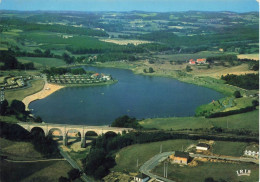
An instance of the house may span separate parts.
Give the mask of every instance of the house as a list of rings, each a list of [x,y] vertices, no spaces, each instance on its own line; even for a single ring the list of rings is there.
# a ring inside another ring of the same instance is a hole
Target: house
[[[189,153],[185,152],[175,151],[175,154],[171,155],[170,158],[173,162],[174,163],[182,164],[186,164],[187,166],[189,158]]]
[[[211,147],[207,144],[203,143],[199,143],[196,147],[196,150],[202,150],[206,151]]]
[[[189,60],[189,64],[194,65],[196,64],[195,60],[191,59]]]
[[[96,74],[91,75],[91,78],[98,78],[100,76],[99,73],[94,73]]]
[[[252,157],[259,158],[259,151],[257,151],[245,150],[244,155]]]
[[[205,64],[206,62],[206,58],[201,58],[203,59],[198,59],[195,61],[199,64]]]
[[[138,174],[138,175],[134,177],[134,181],[137,182],[147,182],[150,178],[150,177],[142,173]]]

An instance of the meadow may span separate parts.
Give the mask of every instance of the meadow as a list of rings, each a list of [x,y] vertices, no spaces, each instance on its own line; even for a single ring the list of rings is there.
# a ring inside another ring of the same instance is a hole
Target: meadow
[[[34,57],[19,57],[17,58],[19,62],[23,63],[27,63],[31,62],[34,63],[35,68],[38,69],[44,69],[52,67],[56,67],[65,66],[66,64],[63,59],[50,58]]]
[[[160,147],[162,144],[162,152],[174,151],[177,150],[181,151],[181,150],[186,148],[190,145],[196,143],[194,144],[198,143],[196,141],[188,140],[168,140],[166,141],[159,142],[155,142],[144,144],[138,144],[129,146],[122,149],[117,153],[115,158],[116,162],[116,166],[112,169],[113,171],[124,172],[138,172],[138,170],[141,165],[152,157],[160,152]],[[139,168],[135,165],[137,165],[137,160],[138,158]]]
[[[35,32],[30,32],[22,33],[20,37],[25,41],[29,43],[31,43],[36,42],[39,47],[46,49],[64,49],[68,46],[69,46],[76,49],[80,48],[89,49],[99,49],[103,50],[108,49],[112,46],[116,45],[115,44],[109,43],[107,43],[100,41],[96,38],[91,37],[83,35],[79,36],[79,35],[65,35],[57,33],[46,32],[34,31]],[[66,38],[64,36],[70,36]]]
[[[189,129],[196,129],[205,128],[218,127],[232,129],[245,129],[257,132],[259,129],[259,112],[258,110],[250,112],[223,117],[215,118],[193,117],[183,117],[161,118],[156,118],[146,119],[139,122],[143,127],[148,128],[155,128],[160,129],[167,130],[174,129],[172,130]]]
[[[168,169],[168,178],[172,180],[184,182],[190,182],[191,178],[194,181],[201,182],[205,180],[207,178],[212,177],[213,179],[218,181],[222,179],[223,180],[235,182],[245,182],[258,181],[259,171],[259,166],[255,164],[247,163],[224,163],[218,162],[214,163],[210,162],[199,162],[198,166],[193,167],[187,166],[182,166],[175,164],[169,164]],[[236,170],[237,171],[243,169],[251,170],[251,175],[249,176],[237,176]],[[153,171],[156,174],[163,176],[163,163],[162,163],[156,167]]]
[[[26,182],[33,181],[41,182],[50,181],[48,182],[54,181],[58,181],[59,177],[62,176],[67,177],[67,174],[72,168],[67,161],[54,161],[32,162],[23,162],[19,163],[13,162],[8,162],[3,159],[0,163],[0,181],[22,181]],[[33,145],[31,142],[19,141],[13,141],[2,138],[0,138],[0,151],[1,155],[8,156],[8,159],[23,161],[24,160],[31,161],[44,159],[44,156],[42,154],[35,150]]]

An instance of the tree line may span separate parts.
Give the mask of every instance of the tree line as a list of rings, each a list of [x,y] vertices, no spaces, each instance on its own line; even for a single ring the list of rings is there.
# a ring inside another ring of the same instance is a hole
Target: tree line
[[[259,73],[255,74],[250,74],[240,75],[228,74],[225,76],[223,76],[222,74],[221,79],[226,81],[226,83],[232,85],[242,88],[250,90],[255,89],[259,89]]]
[[[19,62],[18,61],[14,55],[15,55],[15,53],[9,50],[10,51],[0,51],[0,62],[4,63],[3,64],[0,68],[2,70],[6,70],[17,69],[22,70],[27,69],[27,70],[31,69],[31,70],[35,69],[34,64],[32,63],[25,63],[23,64]]]

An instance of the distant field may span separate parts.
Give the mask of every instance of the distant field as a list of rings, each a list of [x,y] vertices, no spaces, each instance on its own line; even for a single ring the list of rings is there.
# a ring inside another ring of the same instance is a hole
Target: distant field
[[[214,118],[194,117],[186,117],[164,118],[160,118],[146,119],[140,122],[141,125],[146,128],[154,128],[167,130],[171,129],[175,130],[182,129],[187,129],[191,128],[193,129],[204,128],[208,128],[216,126],[216,127],[227,128],[227,121],[228,123],[228,128],[231,129],[246,129],[254,131],[258,131],[259,129],[259,112],[258,110],[250,112],[241,114],[238,114],[225,117]]]
[[[213,153],[216,154],[228,156],[234,156],[238,157],[243,156],[244,151],[248,145],[247,143],[241,142],[233,142],[219,141],[215,141],[213,145]]]
[[[242,54],[238,55],[238,58],[241,59],[252,59],[260,61],[259,60],[259,54]]]
[[[63,60],[54,58],[49,58],[33,57],[18,57],[18,61],[22,63],[24,63],[33,62],[36,68],[41,69],[39,68],[52,67],[58,67],[66,65],[66,64]]]
[[[10,90],[5,92],[5,96],[7,100],[9,103],[10,105],[13,99],[14,101],[14,99],[22,101],[25,97],[33,94],[38,92],[42,89],[44,85],[44,81],[42,80],[35,80],[31,82],[31,84],[32,86],[28,88],[16,90]]]
[[[133,44],[135,45],[144,44],[151,43],[150,41],[134,40],[130,40],[124,39],[126,40],[122,39],[99,39],[102,41],[116,44],[121,45]]]
[[[197,142],[196,141],[188,140],[183,140],[179,139],[181,140],[170,140],[166,141],[149,143],[145,144],[138,144],[134,145],[124,148],[121,150],[116,154],[116,163],[117,165],[111,170],[121,172],[127,171],[130,172],[137,172],[138,168],[136,167],[137,159],[139,160],[139,168],[145,162],[155,155],[159,153],[160,151],[160,145],[162,145],[162,151],[165,152],[169,151],[180,150],[184,149],[190,145],[194,143],[197,144]]]
[[[250,182],[259,181],[259,166],[255,164],[247,163],[224,163],[200,162],[199,165],[194,167],[184,166],[169,164],[168,169],[168,178],[177,181],[186,182],[190,182],[191,180],[195,182],[203,182],[206,178],[211,177],[218,181],[222,179],[226,181],[238,182],[241,181],[246,182]],[[237,171],[243,169],[251,170],[251,175],[249,176],[237,176],[236,170]],[[163,163],[159,165],[152,171],[156,174],[163,176]]]
[[[175,61],[189,61],[187,60],[192,59],[205,58],[213,56],[223,55],[223,53],[216,51],[203,51],[193,54],[180,54],[164,55],[157,55],[156,57],[167,60],[168,61],[172,60]]]
[[[66,38],[63,38],[63,34],[54,33],[40,32],[26,32],[28,33],[23,33],[20,38],[26,39],[28,43],[32,43],[35,42],[39,45],[36,46],[39,46],[43,48],[58,49],[65,49],[67,45],[68,46],[72,46],[74,48],[103,49],[109,48],[110,46],[114,46],[115,44],[106,43],[98,40],[97,38],[93,38],[88,36],[77,36],[77,35]]]

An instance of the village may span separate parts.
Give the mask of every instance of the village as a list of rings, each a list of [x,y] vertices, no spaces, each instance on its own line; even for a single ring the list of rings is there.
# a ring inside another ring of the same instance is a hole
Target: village
[[[203,141],[205,142],[200,142],[196,145],[192,144],[184,150],[180,151],[176,151],[160,153],[153,157],[142,166],[140,168],[140,173],[133,178],[133,182],[151,182],[160,181],[175,182],[170,179],[168,174],[173,167],[169,169],[170,165],[179,168],[179,167],[184,169],[190,168],[190,169],[198,167],[202,163],[208,162],[213,163],[232,163],[237,164],[241,162],[246,163],[254,163],[258,164],[259,156],[259,148],[257,144],[252,145],[247,147],[244,151],[243,156],[239,157],[228,156],[215,154],[213,152],[214,141]],[[238,176],[250,176],[252,170],[248,169],[241,169],[233,172]],[[161,173],[158,173],[158,168],[161,168]]]
[[[102,74],[96,73],[91,75],[86,74],[82,75],[74,75],[70,74],[60,75],[50,76],[48,81],[51,83],[64,84],[86,84],[99,83],[106,82],[112,80],[112,77],[109,75]]]
[[[27,86],[27,81],[37,78],[33,76],[28,75],[30,76],[8,76],[0,77],[0,89],[7,89],[5,90],[11,89],[15,89],[22,88],[26,86]]]

